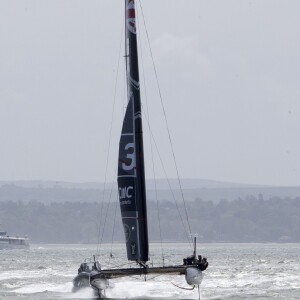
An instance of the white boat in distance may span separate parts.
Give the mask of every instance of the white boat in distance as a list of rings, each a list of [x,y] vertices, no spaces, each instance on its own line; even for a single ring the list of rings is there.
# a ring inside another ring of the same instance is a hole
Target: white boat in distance
[[[29,243],[29,239],[27,236],[21,237],[17,236],[9,236],[6,231],[0,231],[0,250],[5,249],[27,249],[30,247]]]

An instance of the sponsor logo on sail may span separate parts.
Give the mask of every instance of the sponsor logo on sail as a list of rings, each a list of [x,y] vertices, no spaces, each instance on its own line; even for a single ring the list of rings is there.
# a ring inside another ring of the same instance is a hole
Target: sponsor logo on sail
[[[120,200],[125,199],[133,198],[132,197],[132,193],[133,187],[131,186],[127,187],[119,187],[119,196]]]
[[[133,242],[131,244],[131,253],[133,256],[136,255],[136,244],[137,243]]]

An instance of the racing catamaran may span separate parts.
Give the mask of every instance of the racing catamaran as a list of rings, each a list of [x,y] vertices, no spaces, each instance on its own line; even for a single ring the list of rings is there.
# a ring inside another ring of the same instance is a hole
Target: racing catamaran
[[[128,260],[136,262],[136,267],[130,268],[101,269],[100,265],[94,258],[94,262],[87,263],[83,263],[78,271],[78,274],[73,281],[75,288],[88,285],[92,286],[98,293],[100,297],[105,295],[105,290],[109,285],[109,280],[116,278],[135,275],[162,274],[177,275],[185,275],[186,281],[191,286],[199,286],[202,279],[202,272],[207,268],[208,264],[207,260],[200,255],[196,257],[196,238],[194,241],[194,251],[192,255],[184,258],[182,264],[168,266],[154,267],[150,267],[147,263],[149,259],[149,247],[147,221],[146,188],[145,183],[142,119],[140,89],[138,58],[135,1],[133,0],[125,0],[125,52],[127,80],[127,89],[128,103],[123,123],[119,146],[118,173],[118,186],[120,207],[126,242],[127,254]]]

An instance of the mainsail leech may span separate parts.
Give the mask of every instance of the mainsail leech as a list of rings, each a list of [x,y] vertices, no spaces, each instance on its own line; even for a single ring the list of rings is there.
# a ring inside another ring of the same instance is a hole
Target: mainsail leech
[[[118,180],[118,185],[120,205],[123,224],[125,234],[128,260],[143,262],[148,261],[148,254],[149,250],[148,241],[146,194],[145,180],[144,161],[143,139],[141,107],[138,62],[137,39],[136,35],[135,0],[125,0],[126,4],[125,20],[126,28],[126,43],[125,47],[126,51],[127,86],[128,92],[128,104],[124,118],[119,147]]]

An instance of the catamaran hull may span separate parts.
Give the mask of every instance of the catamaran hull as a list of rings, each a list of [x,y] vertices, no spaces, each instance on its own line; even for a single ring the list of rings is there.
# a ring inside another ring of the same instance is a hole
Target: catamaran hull
[[[90,275],[87,273],[83,272],[79,274],[73,279],[73,286],[72,291],[75,292],[83,288],[90,287]]]
[[[185,274],[186,282],[190,285],[194,286],[196,285],[200,285],[202,281],[202,271],[197,268],[193,267],[190,267],[186,269]]]
[[[109,286],[109,281],[107,279],[97,278],[93,280],[90,281],[92,282],[90,282],[93,287],[101,290],[106,290]]]
[[[108,280],[104,279],[105,280],[101,279],[94,280],[93,285],[90,279],[90,274],[85,272],[82,272],[76,276],[73,280],[73,285],[72,292],[76,292],[81,290],[85,288],[90,288],[93,290],[94,294],[95,297],[104,298],[105,298],[105,290],[109,285]]]

